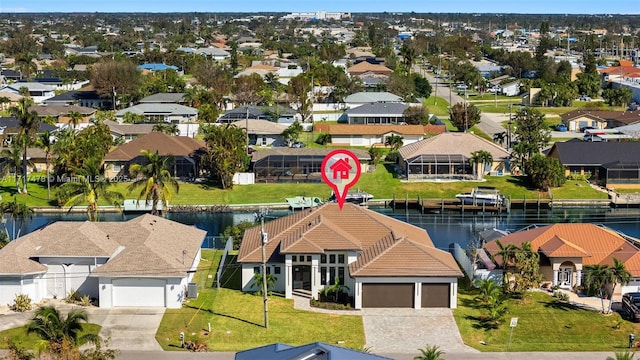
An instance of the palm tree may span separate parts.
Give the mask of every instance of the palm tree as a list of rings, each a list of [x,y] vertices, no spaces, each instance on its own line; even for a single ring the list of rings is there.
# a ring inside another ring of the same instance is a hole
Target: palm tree
[[[255,272],[254,275],[254,281],[253,281],[251,286],[259,289],[257,293],[262,296],[263,279],[263,275],[259,272]],[[273,274],[267,274],[266,280],[267,284],[267,289],[270,289],[274,287],[277,279]]]
[[[403,137],[399,135],[391,134],[385,138],[385,146],[387,146],[391,147],[391,151],[397,151],[403,144],[404,137],[403,139]]]
[[[70,111],[68,115],[69,117],[69,123],[74,130],[76,129],[82,118],[82,114],[81,114],[77,111]]]
[[[609,305],[607,313],[610,313],[613,300],[613,295],[615,292],[616,285],[619,283],[622,287],[627,284],[633,279],[631,273],[627,270],[623,261],[613,258],[613,265],[609,267],[610,276],[607,278],[611,278],[611,292],[609,298]]]
[[[147,204],[151,203],[152,207],[152,214],[155,215],[159,214],[158,207],[159,202],[165,209],[172,196],[171,189],[178,193],[179,189],[178,183],[171,175],[167,168],[168,162],[173,161],[172,157],[160,157],[157,150],[154,154],[148,150],[142,150],[141,153],[146,161],[146,165],[138,164],[132,164],[129,169],[130,174],[134,179],[131,185],[128,186],[127,191],[130,192],[137,189],[141,189],[137,200],[144,198]]]
[[[0,151],[0,156],[4,159],[4,163],[1,169],[0,174],[3,178],[13,171],[15,182],[16,189],[19,194],[21,191],[20,183],[21,173],[21,163],[22,151],[21,146],[19,142],[15,142],[11,148]]]
[[[481,279],[476,282],[476,287],[479,289],[480,293],[476,299],[478,301],[484,305],[488,306],[494,304],[499,303],[502,297],[502,290],[500,286],[495,282],[491,280],[487,279]]]
[[[494,143],[498,143],[502,146],[504,143],[507,137],[507,133],[505,132],[500,132],[502,133],[497,133],[493,135],[493,141]]]
[[[104,170],[96,159],[88,159],[82,167],[74,169],[78,181],[73,181],[67,182],[60,186],[58,193],[58,197],[64,201],[64,206],[69,206],[69,212],[74,207],[83,204],[87,204],[87,213],[89,221],[97,221],[98,207],[99,199],[103,199],[113,206],[119,208],[124,199],[123,195],[118,192],[109,190],[110,183],[109,179],[104,176]]]
[[[499,256],[501,257],[501,263],[500,265],[503,270],[510,266],[512,266],[515,261],[515,254],[519,248],[515,244],[510,243],[505,246],[503,246],[500,240],[494,240],[499,249],[496,253],[492,255],[492,260],[496,263],[496,257]]]
[[[441,360],[445,352],[439,349],[440,348],[436,345],[431,346],[427,345],[423,348],[421,349],[417,349],[419,350],[421,354],[412,358],[415,360]]]
[[[471,153],[471,157],[469,161],[474,167],[474,172],[479,180],[483,179],[485,164],[492,163],[493,161],[492,155],[488,151],[482,150],[478,150],[480,151],[475,151]]]
[[[50,170],[51,154],[53,150],[53,143],[51,140],[51,136],[49,131],[46,131],[38,136],[37,144],[45,153],[45,171],[47,179],[47,199],[50,200]]]
[[[20,129],[18,135],[23,145],[22,164],[23,187],[22,192],[26,194],[28,193],[27,184],[27,148],[32,142],[34,136],[39,126],[40,120],[38,114],[34,111],[29,111],[30,106],[33,104],[33,100],[29,98],[24,98],[19,100],[15,107],[10,108],[11,115],[18,119]]]
[[[595,264],[593,265],[588,265],[584,266],[585,285],[589,287],[597,290],[600,298],[601,298],[602,312],[605,313],[606,311],[604,300],[606,293],[605,289],[606,289],[607,278],[609,275],[608,267],[604,265]]]
[[[329,295],[333,294],[335,303],[336,301],[337,303],[339,299],[339,295],[345,291],[345,290],[349,291],[349,287],[345,285],[341,284],[338,277],[335,277],[334,282],[332,285],[322,290],[322,294],[325,296],[329,296]]]
[[[32,218],[33,210],[24,203],[18,203],[14,195],[12,202],[4,201],[0,203],[0,211],[2,215],[1,221],[3,225],[5,233],[9,239],[14,240],[20,236],[23,227],[26,222]],[[7,220],[3,215],[8,214],[11,221],[12,231],[10,235],[7,225]]]
[[[60,348],[64,341],[69,341],[74,347],[89,341],[94,343],[98,341],[98,337],[93,334],[79,335],[82,330],[82,322],[88,322],[88,316],[85,310],[77,308],[70,311],[65,318],[54,306],[45,306],[36,310],[34,317],[27,325],[27,333],[34,333],[43,340],[48,342],[53,350]]]
[[[177,124],[157,123],[153,125],[152,131],[157,132],[161,132],[170,135],[178,135],[180,132],[179,128],[178,128]]]

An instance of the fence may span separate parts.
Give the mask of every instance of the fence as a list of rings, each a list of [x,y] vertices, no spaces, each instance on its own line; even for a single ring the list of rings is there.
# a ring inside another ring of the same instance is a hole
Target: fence
[[[224,251],[219,264],[218,269],[216,273],[216,288],[219,289],[220,287],[221,281],[221,277],[224,270],[224,267],[226,263],[226,259],[227,255],[233,248],[233,239],[232,237],[228,237],[226,244],[224,248]]]
[[[227,237],[221,236],[206,236],[202,243],[201,248],[206,249],[215,249],[220,250],[224,249],[226,245]]]
[[[474,266],[471,261],[468,257],[464,249],[463,250],[458,243],[454,243],[450,245],[449,250],[452,254],[467,276],[471,280],[473,280],[473,268]]]

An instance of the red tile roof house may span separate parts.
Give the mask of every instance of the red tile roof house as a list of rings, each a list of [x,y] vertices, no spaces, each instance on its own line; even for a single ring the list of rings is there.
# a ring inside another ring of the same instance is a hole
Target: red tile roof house
[[[613,265],[613,258],[623,261],[627,270],[633,275],[634,280],[629,285],[616,287],[616,294],[640,290],[640,249],[625,236],[612,230],[592,224],[555,224],[523,230],[510,234],[498,239],[502,245],[513,244],[519,247],[525,242],[530,242],[532,250],[540,253],[540,272],[543,276],[545,281],[563,288],[571,289],[575,286],[580,286],[583,281],[583,270],[585,265]],[[484,249],[490,255],[496,255],[499,250],[495,239],[485,245]],[[500,255],[496,262],[501,263]]]
[[[125,222],[88,222],[59,221],[14,240],[0,250],[0,304],[12,304],[16,294],[27,294],[34,303],[49,298],[64,298],[73,289],[82,294],[98,299],[100,307],[155,307],[180,308],[185,297],[185,291],[200,261],[200,247],[206,235],[205,231],[152,215],[147,214]]]
[[[425,230],[357,205],[346,203],[341,211],[336,203],[328,203],[319,207],[299,212],[265,223],[264,230],[267,234],[266,253],[267,271],[276,277],[274,291],[285,293],[285,298],[292,298],[295,290],[308,291],[317,299],[320,291],[333,283],[335,277],[349,288],[349,295],[355,298],[355,308],[396,307],[417,308],[436,307],[455,308],[457,303],[457,282],[462,273],[451,254],[435,247]],[[252,286],[255,272],[261,272],[262,256],[262,243],[261,230],[259,225],[246,231],[238,255],[238,260],[242,268],[242,291],[257,291]]]

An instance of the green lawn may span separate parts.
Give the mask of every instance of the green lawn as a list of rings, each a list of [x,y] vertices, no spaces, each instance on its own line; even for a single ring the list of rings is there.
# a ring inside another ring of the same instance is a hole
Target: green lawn
[[[22,326],[0,332],[0,349],[7,349],[7,341],[3,340],[7,338],[13,341],[19,348],[28,349],[37,349],[39,344],[42,341],[35,333],[27,334],[26,330],[26,326]],[[86,334],[91,334],[98,335],[101,329],[101,326],[96,324],[89,323],[87,324],[82,324],[83,329],[78,336],[82,336]]]
[[[198,299],[189,301],[180,309],[167,309],[155,338],[165,350],[178,350],[179,340],[177,334],[184,331],[186,340],[206,342],[211,351],[237,351],[277,342],[298,345],[319,341],[361,350],[365,343],[363,323],[360,316],[344,316],[303,311],[293,309],[293,301],[274,294],[269,297],[268,307],[269,321],[269,329],[264,328],[263,306],[262,297],[240,292],[240,271],[235,262],[235,256],[228,257],[228,267],[221,282],[224,287],[218,290],[212,288],[213,282],[207,275],[216,273],[221,251],[202,250],[203,260],[193,280],[200,281],[205,278],[206,288],[200,289]],[[211,333],[207,333],[209,323],[211,327]]]
[[[474,301],[475,293],[462,291],[458,295],[458,307],[454,312],[454,316],[465,344],[482,351],[506,352],[510,331],[509,322],[512,317],[518,318],[517,325],[514,329],[509,351],[525,352],[530,351],[624,351],[628,344],[628,333],[638,333],[640,325],[624,320],[616,313],[605,316],[596,311],[580,309],[563,302],[556,301],[550,295],[540,292],[527,292],[523,299],[506,301],[508,309],[500,328],[485,330],[476,319],[482,312]]]
[[[468,182],[434,183],[426,182],[402,182],[392,172],[392,166],[380,164],[372,173],[363,173],[355,187],[374,195],[376,199],[408,198],[453,198],[457,193],[466,192],[479,185],[494,186],[507,196],[531,199],[548,197],[547,192],[539,192],[529,188],[522,177],[502,176],[487,176],[484,183]],[[303,196],[317,196],[325,199],[329,197],[331,189],[323,183],[273,183],[236,186],[231,190],[222,190],[206,184],[180,183],[179,194],[174,194],[170,203],[176,205],[223,205],[238,204],[283,203],[286,197]],[[583,182],[575,181],[568,181],[563,187],[551,190],[555,199],[605,199],[606,194],[593,189]],[[46,201],[46,184],[32,182],[29,186],[30,195],[15,195],[20,202],[25,202],[30,206],[54,206],[55,202]],[[4,200],[11,200],[16,191],[9,180],[0,184],[0,194]],[[113,185],[113,189],[122,193],[127,199],[136,199],[136,193],[126,193],[127,183],[118,183]],[[52,198],[55,198],[55,189],[52,189]]]

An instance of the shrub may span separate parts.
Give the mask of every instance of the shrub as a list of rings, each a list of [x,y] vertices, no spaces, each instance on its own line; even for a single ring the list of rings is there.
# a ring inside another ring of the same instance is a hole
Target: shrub
[[[392,163],[397,163],[400,156],[398,152],[396,151],[391,151],[386,155],[385,160],[386,161]]]
[[[81,299],[81,295],[77,290],[73,289],[71,289],[67,295],[64,300],[65,302],[73,304],[79,302]]]
[[[88,295],[83,295],[80,299],[79,301],[80,305],[85,306],[91,306],[92,304],[92,300],[90,296]]]
[[[316,139],[315,142],[320,145],[326,145],[326,144],[331,142],[332,141],[331,136],[329,133],[320,133]]]
[[[19,312],[23,312],[28,311],[32,309],[32,301],[28,295],[24,294],[18,294],[14,299],[14,301],[12,305],[10,305],[10,309],[13,311]]]

